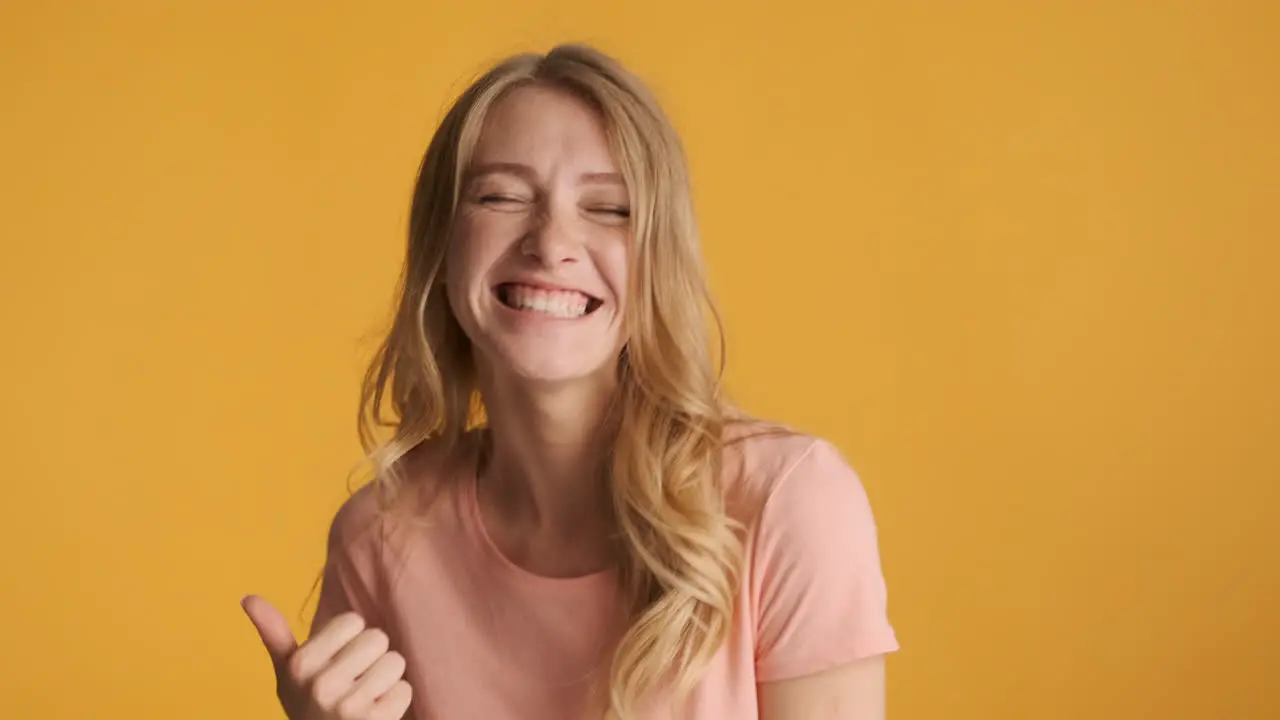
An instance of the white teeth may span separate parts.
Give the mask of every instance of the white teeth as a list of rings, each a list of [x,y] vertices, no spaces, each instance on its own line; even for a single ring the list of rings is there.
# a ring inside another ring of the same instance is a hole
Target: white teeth
[[[513,284],[506,286],[505,303],[516,309],[537,312],[560,318],[575,318],[585,314],[590,297],[575,291],[548,290],[522,285]]]

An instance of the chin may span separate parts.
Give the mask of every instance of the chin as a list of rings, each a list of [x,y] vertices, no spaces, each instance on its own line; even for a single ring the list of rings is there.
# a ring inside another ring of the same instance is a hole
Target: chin
[[[571,385],[586,382],[599,381],[608,377],[607,367],[599,365],[594,366],[575,363],[566,363],[562,357],[550,362],[541,363],[525,361],[514,363],[510,366],[510,374],[521,381],[536,385],[552,386],[561,385]]]
[[[589,383],[610,386],[616,378],[620,348],[613,336],[592,338],[578,337],[565,337],[554,332],[511,332],[503,327],[476,344],[488,373],[501,383],[503,378],[522,384],[549,386]]]

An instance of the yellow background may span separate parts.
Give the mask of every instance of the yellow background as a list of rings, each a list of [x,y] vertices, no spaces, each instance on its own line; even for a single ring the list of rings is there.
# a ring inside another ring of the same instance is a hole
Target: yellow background
[[[357,453],[353,430],[357,376],[391,298],[416,163],[443,108],[473,72],[504,53],[574,38],[595,42],[633,65],[661,94],[690,147],[709,263],[729,321],[731,387],[749,408],[834,439],[861,471],[879,515],[893,615],[904,649],[890,664],[890,715],[896,719],[1280,718],[1280,298],[1280,4],[1267,1],[692,2],[167,2],[6,2],[0,12],[0,157],[4,504],[0,716],[8,718],[278,718],[267,660],[237,600],[260,591],[297,617],[320,563],[325,529]]]

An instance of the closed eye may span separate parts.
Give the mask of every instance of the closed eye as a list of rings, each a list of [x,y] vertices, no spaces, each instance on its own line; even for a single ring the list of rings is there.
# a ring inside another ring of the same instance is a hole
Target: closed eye
[[[487,205],[518,204],[527,202],[521,198],[508,195],[490,194],[479,197],[478,201],[480,204]]]
[[[630,212],[629,208],[623,207],[606,206],[604,207],[594,207],[589,209],[589,212],[612,215],[621,218],[630,218]]]

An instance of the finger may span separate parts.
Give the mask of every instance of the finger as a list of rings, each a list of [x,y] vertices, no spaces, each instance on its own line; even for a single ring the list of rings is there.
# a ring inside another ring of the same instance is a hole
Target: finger
[[[327,709],[333,708],[352,691],[358,678],[373,666],[380,657],[386,653],[389,646],[389,639],[385,633],[377,629],[366,629],[342,648],[327,664],[314,679],[311,690],[311,696],[319,707]]]
[[[298,646],[292,631],[285,617],[265,599],[256,595],[249,595],[242,599],[241,606],[255,627],[274,664],[279,668],[291,656]]]
[[[353,690],[338,703],[339,715],[360,716],[366,714],[369,708],[382,696],[391,690],[403,677],[406,666],[405,659],[398,652],[388,652],[377,659],[367,671],[359,677]]]
[[[348,683],[354,684],[356,680],[373,666],[378,659],[388,652],[389,639],[385,632],[375,628],[371,628],[364,631],[339,651],[332,660],[329,668],[324,672],[340,676]]]
[[[393,685],[391,689],[375,702],[368,716],[370,720],[401,720],[409,709],[412,699],[412,688],[406,680],[401,680]]]
[[[291,678],[299,684],[307,683],[330,664],[334,658],[347,644],[360,635],[364,628],[364,619],[354,612],[348,612],[334,617],[319,631],[310,638],[294,653],[289,662],[289,673]]]

